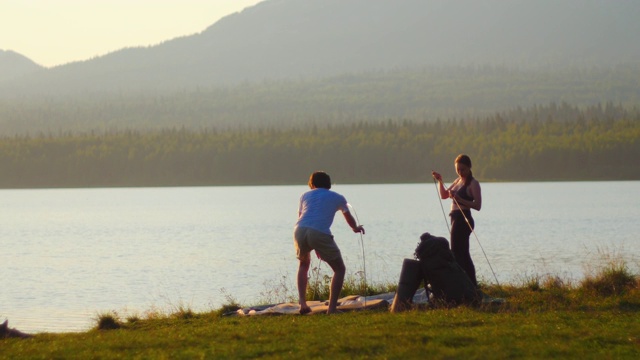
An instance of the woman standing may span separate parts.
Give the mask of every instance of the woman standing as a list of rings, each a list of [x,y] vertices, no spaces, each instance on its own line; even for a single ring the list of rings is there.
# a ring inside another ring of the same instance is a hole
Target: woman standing
[[[469,240],[472,230],[475,226],[474,220],[471,214],[471,208],[480,211],[482,203],[481,189],[478,181],[473,177],[471,169],[472,165],[469,156],[462,154],[456,158],[454,163],[458,178],[447,188],[444,186],[441,174],[433,171],[432,175],[439,183],[439,192],[442,199],[450,198],[453,200],[450,213],[451,223],[451,249],[456,259],[459,264],[467,274],[477,288],[477,282],[474,265],[469,252]]]

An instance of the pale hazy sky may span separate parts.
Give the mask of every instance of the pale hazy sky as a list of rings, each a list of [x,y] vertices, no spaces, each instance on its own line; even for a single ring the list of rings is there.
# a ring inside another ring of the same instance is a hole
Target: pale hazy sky
[[[176,37],[194,34],[202,31],[223,17],[258,3],[263,0],[0,0],[0,50],[12,50],[29,58],[38,64],[49,67],[74,61],[83,60],[102,55],[127,47],[154,45]]]

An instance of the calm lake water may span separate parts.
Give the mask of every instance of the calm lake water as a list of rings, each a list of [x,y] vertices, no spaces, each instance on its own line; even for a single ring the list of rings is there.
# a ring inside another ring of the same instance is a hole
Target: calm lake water
[[[150,311],[172,312],[182,307],[200,311],[216,309],[233,298],[246,306],[294,293],[297,264],[292,247],[292,228],[296,218],[298,197],[307,187],[294,186],[153,188],[0,190],[0,285],[0,320],[9,319],[10,326],[29,332],[54,332],[83,331],[93,326],[98,314],[115,311],[124,317],[131,315],[143,316]],[[500,283],[515,283],[531,276],[557,275],[570,280],[578,280],[612,257],[626,260],[631,270],[637,273],[640,263],[640,181],[624,182],[483,183],[483,209],[475,213],[477,238],[471,237],[471,249],[480,280],[495,284],[492,267]],[[360,236],[352,233],[339,214],[332,229],[346,261],[348,276],[355,276],[365,270],[368,283],[397,281],[404,258],[411,258],[420,234],[426,231],[447,237],[447,224],[433,183],[383,185],[334,185],[334,190],[346,196],[367,232],[363,237],[364,259]],[[450,202],[442,201],[447,214]]]

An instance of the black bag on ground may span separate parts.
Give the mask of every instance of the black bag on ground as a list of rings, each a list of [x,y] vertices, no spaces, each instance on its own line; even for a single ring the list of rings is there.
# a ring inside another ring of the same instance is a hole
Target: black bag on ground
[[[415,251],[415,256],[420,262],[425,282],[425,287],[430,284],[430,290],[433,295],[434,300],[443,302],[449,305],[469,304],[478,302],[481,296],[479,291],[475,287],[470,279],[457,262],[449,246],[449,242],[444,237],[437,237],[425,232],[420,238],[420,242]]]

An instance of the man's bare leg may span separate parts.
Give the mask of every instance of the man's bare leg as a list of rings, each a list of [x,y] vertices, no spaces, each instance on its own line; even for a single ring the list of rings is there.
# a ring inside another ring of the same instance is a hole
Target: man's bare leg
[[[310,266],[310,255],[311,254],[307,253],[299,259],[299,266],[297,276],[297,283],[298,289],[300,310],[300,314],[305,314],[310,312],[311,310],[306,302],[306,293],[308,282],[308,273]]]
[[[337,259],[329,262],[328,263],[334,272],[331,283],[330,293],[329,306],[327,310],[327,314],[331,314],[336,312],[337,304],[343,284],[346,271],[346,268],[342,258],[341,257]]]

